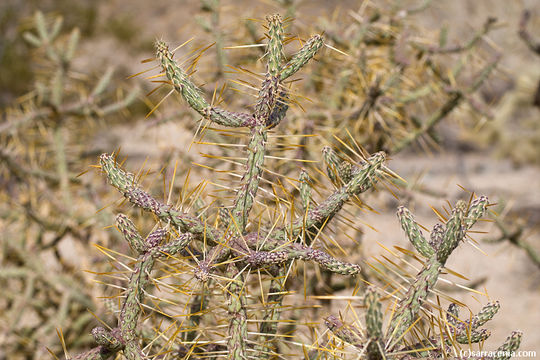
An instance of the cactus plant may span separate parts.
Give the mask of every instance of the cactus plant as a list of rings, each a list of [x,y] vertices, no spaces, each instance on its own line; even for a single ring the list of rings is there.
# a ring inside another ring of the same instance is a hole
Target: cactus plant
[[[419,313],[429,294],[433,288],[449,256],[466,237],[468,231],[486,211],[488,204],[487,197],[481,196],[469,203],[459,200],[445,224],[436,224],[431,232],[430,240],[426,239],[409,211],[403,207],[398,208],[398,215],[402,228],[418,253],[426,258],[424,265],[406,291],[395,305],[387,328],[383,330],[383,324],[380,306],[380,296],[374,288],[369,288],[364,300],[367,310],[365,318],[365,331],[361,331],[354,325],[345,323],[333,315],[326,319],[326,326],[340,339],[354,346],[368,359],[381,359],[399,356],[435,358],[459,354],[458,358],[466,358],[459,344],[469,345],[482,342],[490,336],[489,330],[479,328],[494,317],[500,306],[498,302],[489,303],[477,314],[465,321],[459,319],[458,306],[453,302],[449,306],[444,319],[438,323],[439,330],[437,335],[431,338],[420,339],[417,343],[407,345],[406,334],[413,331],[415,323],[420,320]],[[500,354],[485,358],[505,359],[520,346],[521,332],[515,331],[507,339],[493,354]],[[350,332],[358,335],[351,338]]]
[[[101,154],[99,168],[127,202],[151,215],[158,223],[147,236],[143,236],[129,217],[123,214],[116,215],[116,226],[135,254],[124,263],[119,261],[120,254],[111,249],[101,249],[109,256],[117,260],[122,267],[114,276],[128,276],[127,283],[118,294],[118,314],[116,323],[108,328],[98,326],[91,332],[97,346],[72,359],[109,359],[122,352],[126,359],[144,359],[159,356],[174,358],[211,358],[226,357],[230,359],[296,357],[314,359],[352,356],[374,359],[441,354],[450,354],[449,349],[455,342],[468,344],[483,341],[489,334],[480,328],[498,311],[498,303],[490,304],[468,321],[459,320],[456,305],[451,305],[443,318],[431,319],[445,325],[431,326],[439,338],[420,338],[419,346],[411,347],[409,335],[419,322],[423,321],[422,310],[449,256],[466,237],[467,232],[486,211],[489,202],[483,195],[469,202],[458,201],[448,219],[434,227],[430,241],[426,239],[409,211],[399,208],[398,217],[409,240],[425,260],[414,282],[401,287],[387,330],[383,331],[383,315],[379,290],[371,286],[366,292],[364,302],[367,308],[365,332],[333,316],[326,317],[325,324],[339,339],[357,349],[349,354],[330,338],[327,345],[321,345],[316,324],[301,320],[304,306],[287,302],[293,295],[288,284],[294,277],[297,260],[315,263],[318,268],[343,276],[360,277],[362,269],[360,265],[341,260],[320,238],[350,202],[395,175],[386,165],[386,155],[380,151],[356,162],[345,158],[329,146],[322,149],[328,177],[336,188],[318,201],[313,179],[306,170],[300,171],[292,183],[296,194],[285,198],[270,194],[277,207],[273,212],[265,201],[259,204],[272,132],[286,116],[292,98],[287,81],[315,57],[324,44],[322,35],[313,35],[288,61],[284,56],[283,46],[286,40],[283,22],[279,15],[267,16],[266,68],[252,112],[232,112],[209,102],[163,41],[156,41],[156,58],[165,80],[203,120],[216,126],[239,128],[246,137],[243,171],[232,198],[224,197],[207,205],[203,199],[188,199],[177,204],[161,201],[145,189],[136,175],[123,169],[115,154]],[[521,334],[515,332],[500,349],[512,351],[518,348]],[[298,327],[307,327],[314,337],[309,341]],[[293,205],[296,195],[299,205]]]

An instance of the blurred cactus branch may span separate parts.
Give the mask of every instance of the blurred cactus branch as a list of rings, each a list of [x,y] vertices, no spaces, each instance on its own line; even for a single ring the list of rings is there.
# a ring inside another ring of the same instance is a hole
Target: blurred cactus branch
[[[531,244],[524,240],[524,235],[525,227],[521,220],[514,221],[510,224],[500,217],[498,216],[493,219],[496,226],[500,231],[500,236],[495,238],[489,238],[482,240],[489,243],[501,243],[499,242],[507,241],[516,246],[524,250],[530,259],[536,266],[540,268],[540,255]]]
[[[476,67],[469,59],[483,48],[482,40],[496,25],[495,19],[488,18],[480,29],[474,31],[470,38],[454,46],[447,46],[447,28],[442,28],[436,45],[421,32],[413,32],[417,27],[415,20],[403,6],[398,5],[388,10],[374,5],[371,9],[360,7],[358,11],[350,13],[356,22],[347,28],[342,28],[331,22],[325,23],[325,32],[335,45],[353,56],[344,60],[360,74],[357,80],[349,68],[335,71],[330,62],[320,66],[320,75],[323,79],[330,73],[339,77],[339,81],[328,87],[324,81],[313,80],[314,85],[323,88],[317,92],[326,91],[325,95],[331,98],[331,111],[324,116],[326,126],[344,133],[348,131],[371,152],[384,150],[391,154],[415,143],[424,146],[438,142],[439,138],[434,126],[445,119],[465,102],[469,104],[472,110],[488,117],[492,116],[488,106],[474,97],[479,90],[479,86],[461,85],[458,81],[469,67]],[[382,56],[389,59],[382,64],[371,60]],[[480,69],[492,70],[491,64],[483,64]],[[429,2],[419,5],[419,11],[423,11]],[[348,121],[335,121],[341,117]],[[403,79],[414,79],[409,83]],[[480,74],[481,82],[486,80]]]
[[[14,265],[5,265],[0,272],[0,280],[3,282],[8,280],[22,282],[24,291],[13,291],[9,286],[5,292],[6,298],[15,303],[9,310],[4,312],[5,325],[12,333],[25,337],[25,341],[33,343],[40,341],[53,341],[56,337],[54,329],[58,321],[65,322],[69,316],[75,316],[79,319],[69,327],[71,331],[82,333],[93,319],[85,310],[95,311],[94,303],[85,294],[80,278],[67,274],[50,272],[50,266],[39,258],[28,256],[28,250],[22,245],[25,239],[11,239],[5,242],[3,248],[7,256]],[[31,311],[39,313],[44,312],[49,312],[49,317],[29,334],[21,322],[24,315]],[[52,310],[50,302],[58,302],[58,306]],[[48,299],[40,297],[44,292],[48,294]]]
[[[50,247],[54,247],[66,234],[70,233],[82,239],[82,234],[78,228],[76,223],[69,223],[71,219],[67,221],[62,222],[58,222],[39,216],[32,208],[29,204],[25,204],[24,207],[26,211],[26,215],[33,221],[39,225],[45,230],[53,231],[55,234],[55,238],[51,242],[46,245],[39,246],[42,250]]]
[[[58,112],[58,108],[64,103],[66,84],[68,80],[67,74],[70,70],[73,57],[79,41],[79,29],[75,28],[71,33],[66,47],[64,51],[60,46],[55,46],[54,39],[58,36],[61,25],[61,18],[57,18],[51,29],[48,29],[42,12],[36,12],[35,19],[37,34],[37,38],[33,33],[25,32],[25,38],[37,47],[42,47],[46,55],[54,68],[54,72],[50,80],[48,92],[43,98],[43,104],[53,109],[50,119],[53,123],[53,143],[52,148],[54,149],[56,161],[56,169],[59,179],[59,191],[65,209],[71,209],[71,195],[68,187],[69,183],[67,171],[67,164],[65,144],[65,135],[62,128],[66,119]]]
[[[533,39],[533,38],[527,27],[531,17],[531,13],[530,10],[524,10],[521,15],[519,25],[519,29],[518,33],[520,37],[525,43],[531,51],[539,55],[540,55],[540,41]]]
[[[58,175],[53,173],[37,169],[28,169],[22,165],[8,153],[6,149],[0,149],[0,161],[5,163],[5,164],[9,169],[12,174],[21,182],[27,182],[32,181],[32,178],[39,178],[44,180],[52,186],[56,186],[60,184],[60,179]],[[81,179],[76,177],[69,177],[69,181],[74,184],[81,184]]]
[[[406,10],[406,13],[407,15],[414,14],[425,11],[430,6],[433,1],[434,0],[425,0],[417,6]]]
[[[416,130],[406,137],[399,141],[392,148],[391,153],[396,153],[404,149],[416,140],[422,135],[428,132],[436,126],[439,122],[445,118],[465,100],[466,100],[468,95],[474,93],[485,81],[496,67],[501,57],[497,56],[491,63],[487,64],[485,68],[474,79],[469,87],[463,90],[452,88],[445,90],[449,95],[449,97],[444,104],[426,119],[420,123],[423,124]]]
[[[518,33],[520,37],[525,43],[531,51],[540,56],[540,40],[534,39],[527,28],[529,22],[531,17],[531,12],[528,10],[524,10],[522,13],[519,24],[519,29]],[[540,107],[540,80],[537,85],[537,89],[535,93],[533,102],[535,106]]]
[[[48,107],[38,108],[40,109],[25,111],[24,109],[22,115],[17,115],[15,111],[13,116],[7,116],[7,121],[0,125],[0,134],[15,134],[18,128],[31,123],[37,120],[49,119],[53,116],[59,116],[63,118],[67,118],[73,116],[95,116],[104,117],[124,109],[133,103],[139,93],[136,88],[128,93],[128,95],[119,101],[109,104],[100,106],[96,101],[97,99],[93,97],[88,97],[85,99],[71,103],[63,104],[55,109]]]
[[[211,34],[215,42],[216,52],[216,78],[221,78],[224,74],[224,70],[226,62],[226,58],[224,50],[224,35],[220,27],[220,0],[201,0],[201,10],[204,12],[209,13],[210,20],[209,20],[202,16],[197,16],[196,19],[199,24],[205,32]]]
[[[21,110],[13,109],[7,112],[7,121],[0,126],[0,134],[6,134],[7,138],[20,136],[20,127],[30,125],[33,129],[39,126],[38,121],[52,124],[52,147],[55,153],[55,172],[39,169],[30,169],[18,164],[16,153],[12,156],[5,150],[1,150],[0,161],[5,163],[12,174],[22,182],[30,184],[36,179],[42,179],[54,187],[58,187],[65,209],[69,209],[70,197],[69,184],[81,184],[80,180],[70,174],[67,156],[68,149],[66,127],[69,121],[73,121],[75,117],[101,117],[124,109],[132,103],[139,91],[134,90],[129,93],[127,97],[107,105],[98,105],[104,97],[104,93],[111,80],[112,70],[108,69],[94,87],[89,91],[89,95],[73,94],[67,93],[68,83],[72,80],[69,73],[79,40],[79,34],[77,29],[72,31],[65,45],[58,39],[63,21],[59,17],[49,28],[42,12],[36,12],[34,19],[36,30],[36,34],[29,32],[24,33],[25,39],[40,50],[44,52],[48,61],[47,66],[52,67],[52,75],[48,72],[43,79],[37,81],[34,91],[29,94],[29,104],[22,104]],[[78,96],[78,100],[73,99]]]
[[[414,43],[414,46],[421,51],[425,51],[431,54],[444,54],[464,52],[469,50],[473,48],[482,38],[484,36],[489,33],[489,32],[497,22],[497,19],[493,17],[488,17],[481,29],[479,29],[469,41],[463,44],[443,47],[439,46],[431,46],[427,47],[419,44]]]

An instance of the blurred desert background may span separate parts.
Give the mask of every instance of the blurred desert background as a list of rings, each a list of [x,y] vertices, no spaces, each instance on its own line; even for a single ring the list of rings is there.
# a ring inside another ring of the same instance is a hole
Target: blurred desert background
[[[428,2],[377,0],[353,1],[262,1],[70,0],[3,0],[0,4],[0,239],[0,359],[52,359],[46,347],[58,357],[64,356],[56,330],[62,328],[72,355],[91,346],[90,329],[98,324],[93,315],[108,320],[107,292],[96,274],[113,266],[94,243],[125,254],[130,251],[111,227],[119,198],[93,166],[101,153],[119,150],[131,169],[152,169],[147,185],[162,188],[161,181],[170,181],[175,162],[179,164],[178,189],[191,165],[191,182],[219,175],[190,163],[201,163],[200,152],[213,152],[205,145],[192,145],[197,117],[177,96],[171,96],[147,117],[169,90],[146,95],[156,86],[145,75],[131,76],[154,66],[142,61],[153,57],[153,44],[157,38],[179,45],[193,38],[183,53],[215,43],[198,60],[195,77],[209,96],[224,84],[235,86],[236,71],[226,65],[243,66],[261,56],[257,49],[225,49],[255,42],[263,33],[260,27],[265,15],[278,13],[295,19],[286,31],[305,39],[315,32],[326,32],[326,43],[347,53],[338,40],[367,19],[363,12],[375,7],[406,18],[411,41],[419,34],[436,43],[444,30],[448,46],[467,43],[492,16],[498,21],[475,43],[470,55],[437,55],[442,68],[451,69],[461,62],[466,84],[468,67],[478,74],[496,58],[497,65],[480,87],[433,127],[430,140],[417,139],[390,156],[389,167],[408,182],[392,195],[384,189],[364,199],[376,212],[364,212],[357,226],[362,230],[362,259],[369,261],[394,246],[410,248],[395,216],[396,206],[405,204],[415,212],[418,222],[430,228],[437,218],[431,207],[439,209],[463,196],[465,190],[487,195],[493,204],[490,220],[483,222],[473,240],[459,248],[446,266],[464,277],[448,275],[444,278],[479,291],[470,292],[441,281],[438,289],[477,311],[490,299],[502,303],[498,315],[486,326],[492,333],[484,347],[497,348],[513,329],[523,330],[522,350],[540,350],[540,55],[529,48],[518,33],[524,10],[531,11],[526,27],[533,40],[540,44],[540,2],[533,0],[439,0]],[[317,138],[305,151],[315,153],[317,144],[332,142],[337,126],[332,125],[368,95],[350,93],[347,99],[332,99],[341,83],[331,78],[312,80],[307,70],[294,89],[307,95],[279,131],[288,132],[315,112],[322,113],[325,120],[309,119]],[[59,17],[63,18],[59,41],[68,47],[72,29],[79,28],[78,43],[65,77],[63,98],[55,101],[55,91],[44,88],[53,70],[45,52],[33,47],[24,34],[35,33],[35,12],[41,11],[48,27]],[[328,48],[318,59],[315,75],[354,77],[356,60]],[[57,120],[40,100],[49,97],[64,108],[92,94],[96,107],[74,111],[65,119]],[[238,94],[231,90],[223,97],[232,108],[246,105],[249,100],[231,100]],[[362,144],[369,152],[392,149],[391,143]],[[91,93],[104,74],[111,74],[103,89]],[[25,120],[28,114],[43,111],[48,113]],[[424,111],[429,114],[432,104],[426,104]],[[323,112],[327,104],[332,115]]]

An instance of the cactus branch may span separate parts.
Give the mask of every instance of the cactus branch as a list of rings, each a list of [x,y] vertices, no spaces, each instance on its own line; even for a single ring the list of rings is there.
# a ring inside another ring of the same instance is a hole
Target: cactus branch
[[[255,268],[267,265],[280,264],[290,260],[298,259],[306,261],[313,261],[317,263],[323,268],[332,272],[345,275],[355,275],[360,273],[361,269],[360,265],[343,262],[332,257],[323,251],[295,243],[279,249],[278,251],[270,252],[259,251],[251,253],[247,260],[250,265]]]
[[[217,124],[230,127],[251,127],[255,125],[253,119],[249,114],[230,112],[223,109],[211,106],[204,98],[200,89],[192,82],[184,71],[176,62],[173,58],[173,54],[169,50],[168,45],[161,41],[156,41],[156,51],[158,59],[164,72],[176,91],[184,98],[190,107],[204,117],[209,119]]]
[[[519,29],[518,33],[520,37],[525,43],[531,51],[539,55],[540,55],[540,41],[535,41],[530,33],[527,28],[531,16],[531,12],[528,10],[524,10],[522,13],[519,24]]]
[[[452,212],[452,216],[446,222],[441,244],[439,246],[436,253],[429,257],[422,269],[418,274],[414,282],[403,297],[398,304],[397,309],[390,323],[389,333],[394,340],[393,344],[396,345],[415,320],[420,309],[423,303],[428,297],[429,293],[436,283],[440,273],[450,255],[463,239],[467,231],[487,209],[488,202],[487,197],[483,196],[474,200],[467,209],[467,203],[462,201],[458,201]]]
[[[197,240],[204,237],[209,241],[216,244],[222,236],[219,230],[207,228],[198,218],[170,207],[158,201],[149,194],[137,186],[134,175],[121,169],[116,163],[113,156],[106,154],[102,154],[100,158],[101,167],[106,174],[111,184],[117,189],[132,203],[148,211],[151,211],[163,221],[172,225],[180,232],[187,232],[197,236]]]
[[[432,247],[424,237],[419,227],[409,210],[404,207],[399,207],[397,214],[402,228],[417,251],[424,256],[428,258],[434,254],[434,250]]]

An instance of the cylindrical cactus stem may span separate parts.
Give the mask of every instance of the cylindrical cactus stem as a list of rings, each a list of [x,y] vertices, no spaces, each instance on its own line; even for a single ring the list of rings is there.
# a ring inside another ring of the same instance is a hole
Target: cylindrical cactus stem
[[[195,86],[184,71],[176,62],[173,58],[173,54],[169,51],[169,47],[165,42],[158,40],[155,45],[156,51],[156,55],[165,74],[175,88],[192,108],[201,114],[205,114],[206,110],[210,107],[209,103],[205,100],[200,89]]]
[[[230,111],[217,107],[207,107],[204,113],[200,114],[219,125],[230,127],[252,127],[256,125],[254,116],[247,113],[239,112],[234,112]]]
[[[444,237],[444,233],[445,229],[444,225],[443,225],[439,223],[435,224],[431,232],[430,237],[429,243],[432,248],[437,252],[439,248],[442,243]]]
[[[226,110],[211,106],[202,95],[202,91],[192,82],[184,71],[176,62],[173,58],[173,54],[169,50],[168,45],[161,41],[156,41],[156,55],[166,76],[172,84],[175,90],[182,95],[191,108],[192,108],[204,117],[220,125],[231,127],[242,127],[247,126],[249,127],[254,125],[254,119],[250,114],[230,112]]]
[[[139,260],[130,278],[127,288],[127,294],[122,306],[119,319],[119,326],[122,338],[126,343],[137,340],[136,329],[141,309],[140,305],[142,302],[144,295],[144,291],[149,282],[149,276],[154,264],[154,257],[149,254],[139,256]]]
[[[267,16],[268,30],[268,34],[269,40],[268,40],[266,56],[267,60],[267,74],[272,77],[277,77],[280,72],[284,57],[283,50],[283,26],[281,16],[277,14],[273,15]]]
[[[313,261],[317,263],[323,268],[332,272],[345,275],[355,275],[361,272],[361,268],[359,265],[341,261],[320,250],[314,249],[301,244],[295,243],[282,248],[278,251],[269,252],[261,251],[255,251],[250,254],[247,260],[249,264],[254,267],[259,267],[274,264],[279,264],[289,260],[299,259],[306,261]]]
[[[248,157],[246,165],[246,170],[244,174],[231,211],[232,216],[230,220],[229,227],[231,231],[243,234],[246,226],[250,210],[251,210],[259,186],[261,175],[262,175],[267,137],[265,126],[256,126],[251,131],[251,138],[248,147]]]
[[[181,234],[171,241],[159,246],[152,247],[150,254],[155,257],[174,255],[180,252],[193,240],[193,236],[190,234]]]
[[[270,120],[280,94],[278,74],[280,70],[283,54],[283,31],[281,19],[278,14],[267,18],[269,29],[269,40],[267,50],[267,74],[260,90],[257,103],[255,107],[255,114],[256,124],[252,128],[248,145],[249,152],[246,166],[246,170],[242,178],[239,191],[236,196],[231,213],[231,218],[229,223],[229,227],[233,233],[243,234],[247,223],[248,216],[258,189],[263,169],[267,138],[267,128],[278,124],[270,124]],[[282,115],[278,115],[275,121]]]
[[[451,216],[448,220],[446,224],[442,242],[437,252],[438,261],[443,265],[445,264],[449,256],[464,238],[465,232],[463,221],[466,214],[466,203],[460,200],[456,204]]]
[[[345,184],[347,181],[341,177],[338,171],[340,165],[343,161],[330,146],[324,146],[322,150],[323,160],[326,166],[326,172],[330,180],[333,184],[337,186],[341,186],[340,181],[339,183],[340,177],[343,181]]]
[[[263,124],[271,128],[277,124],[270,124],[270,116],[273,112],[281,93],[279,75],[283,58],[283,29],[281,19],[279,15],[267,16],[269,30],[268,34],[269,38],[267,46],[267,51],[265,56],[267,61],[266,71],[266,76],[259,92],[257,103],[255,107],[255,116],[258,124]]]
[[[96,343],[106,348],[110,351],[117,351],[121,350],[125,345],[120,341],[120,337],[117,329],[113,329],[113,331],[109,331],[101,327],[97,327],[92,330],[92,335]]]
[[[304,231],[310,231],[320,227],[330,221],[341,209],[345,203],[352,197],[368,190],[377,182],[380,169],[383,165],[385,159],[385,155],[382,151],[370,157],[366,163],[348,183],[338,189],[325,200],[316,207],[311,208],[308,212],[306,216],[297,217],[294,221],[292,227],[280,228],[273,232],[272,237],[274,241],[278,241],[288,240],[289,236],[295,238]],[[261,250],[272,250],[276,244],[271,241],[267,241]]]
[[[346,184],[346,190],[349,195],[353,196],[358,194],[364,192],[373,186],[378,179],[379,170],[382,168],[386,158],[385,152],[377,152],[367,159],[366,163],[358,173],[354,174],[353,178]]]
[[[476,330],[469,330],[471,331],[456,334],[455,337],[456,341],[461,344],[470,344],[482,342],[489,338],[491,334],[490,330],[484,329],[478,329]]]
[[[312,59],[323,45],[323,39],[321,35],[317,34],[309,39],[299,51],[295,54],[285,66],[281,72],[280,77],[282,81],[293,75],[300,69],[310,60]]]
[[[392,344],[395,345],[400,341],[402,337],[416,318],[422,304],[437,281],[442,265],[435,256],[433,256],[425,263],[423,268],[417,276],[414,282],[410,287],[399,303],[394,315],[391,320],[388,335],[393,339]]]
[[[278,125],[285,116],[288,109],[288,96],[286,90],[281,87],[281,83],[279,75],[284,57],[283,52],[283,27],[280,15],[267,16],[268,28],[269,28],[268,35],[269,39],[265,56],[267,61],[266,71],[266,75],[259,92],[254,114],[257,124],[263,125],[268,129],[272,128]]]
[[[415,248],[419,253],[425,257],[429,258],[434,254],[434,250],[428,242],[424,237],[419,227],[410,211],[406,207],[400,206],[397,211],[397,215],[400,221],[401,226],[410,241]]]
[[[448,309],[446,317],[448,322],[451,325],[450,332],[455,335],[456,342],[463,344],[477,343],[485,340],[490,336],[490,332],[484,329],[477,329],[493,318],[493,316],[497,313],[500,306],[498,302],[494,302],[486,305],[478,314],[473,316],[471,319],[464,321],[459,320],[458,316],[459,314],[457,304],[451,304]]]
[[[325,320],[325,324],[328,329],[338,338],[343,341],[354,346],[360,350],[363,350],[366,342],[362,333],[356,326],[350,324],[346,324],[339,319],[333,315],[329,315]]]
[[[228,294],[228,311],[230,318],[228,330],[229,339],[227,344],[229,360],[243,360],[247,358],[246,354],[247,346],[247,322],[245,284],[243,275],[238,273],[234,265],[229,263],[227,271],[227,276],[231,279]]]
[[[471,329],[475,330],[486,323],[493,318],[498,311],[500,307],[499,301],[497,301],[486,304],[481,311],[470,319],[466,321],[466,326]]]
[[[379,338],[382,336],[383,316],[381,308],[380,297],[376,290],[376,287],[370,286],[367,290],[364,300],[364,304],[367,308],[365,320],[366,324],[366,330],[368,338]]]
[[[357,162],[352,162],[342,157],[334,150],[329,146],[324,146],[322,150],[323,158],[326,165],[327,174],[334,185],[339,187],[349,182],[361,172],[363,168],[375,158],[380,158],[381,155],[386,156],[382,152],[374,154],[372,157],[366,160],[361,160]],[[380,173],[387,173],[392,176],[396,176],[397,175],[385,166],[383,164],[378,171]]]
[[[154,264],[155,258],[166,255],[174,255],[186,247],[192,239],[189,234],[182,234],[175,240],[161,246],[152,248],[152,251],[146,253],[140,256],[136,267],[129,281],[128,286],[127,295],[121,310],[120,319],[120,329],[122,333],[122,337],[126,342],[136,338],[135,333],[135,329],[140,311],[140,304],[144,295],[144,291],[149,283],[149,275],[151,272]]]
[[[151,250],[139,256],[138,261],[129,281],[127,288],[127,293],[120,312],[119,321],[119,326],[121,337],[124,342],[126,347],[124,352],[129,359],[139,359],[141,354],[138,344],[138,339],[136,333],[136,329],[141,311],[141,306],[146,288],[150,282],[149,278],[156,258],[162,256],[173,255],[184,249],[188,245],[192,238],[189,234],[181,234],[177,239],[161,246],[152,248]]]
[[[145,250],[149,250],[159,245],[161,241],[165,238],[167,234],[167,230],[166,230],[162,228],[159,228],[149,234],[144,240]]]
[[[139,343],[138,339],[134,339],[134,340],[127,342],[123,351],[124,355],[124,357],[128,360],[146,360],[147,358],[143,353],[139,344]]]
[[[382,336],[383,316],[381,308],[380,298],[374,287],[368,287],[364,300],[364,304],[367,308],[365,317],[366,329],[366,335],[368,342],[366,350],[367,354],[367,359],[372,360],[386,359],[386,358]]]
[[[464,220],[464,224],[467,230],[471,228],[478,220],[481,217],[485,214],[487,207],[489,203],[487,196],[481,196],[476,199],[472,201],[469,207],[467,215]]]
[[[272,123],[270,119],[272,114],[275,110],[279,101],[283,101],[280,97],[281,90],[279,81],[277,77],[268,76],[263,82],[259,93],[257,102],[255,106],[255,118],[258,125],[263,125],[268,128],[274,127],[279,123]],[[274,117],[274,121],[281,120],[285,114]]]
[[[364,166],[366,164],[363,160],[360,164],[354,164],[342,158],[329,146],[325,146],[322,150],[323,155],[323,159],[326,165],[327,174],[334,185],[338,186],[338,187],[351,181],[354,176],[358,174],[361,170],[361,166]]]
[[[263,359],[269,359],[274,357],[275,341],[282,310],[282,304],[285,293],[285,283],[287,271],[287,266],[282,266],[272,274],[274,275],[271,280],[266,301],[266,309],[259,328],[259,335],[255,349],[258,353],[256,358]]]
[[[495,360],[506,360],[511,359],[514,352],[516,352],[520,345],[522,336],[522,331],[513,331],[510,336],[506,339],[505,343],[498,348],[495,352],[496,356],[495,355]]]
[[[116,217],[116,225],[122,234],[124,238],[128,243],[132,249],[136,251],[138,255],[142,253],[146,250],[146,243],[136,229],[135,225],[133,223],[126,215],[122,214],[118,214]]]
[[[218,225],[221,229],[225,229],[230,222],[230,218],[231,218],[229,211],[229,209],[225,207],[220,207],[218,211],[218,215],[219,223]]]
[[[442,240],[437,251],[437,256],[440,262],[444,265],[448,257],[454,249],[458,246],[460,241],[464,238],[467,230],[471,228],[486,211],[488,203],[488,198],[485,196],[481,196],[473,201],[467,210],[467,204],[463,201],[458,201],[452,213],[445,226],[445,229]]]
[[[302,208],[304,213],[309,209],[309,205],[311,201],[311,193],[312,189],[311,184],[311,180],[309,175],[305,169],[302,169],[300,173],[299,180],[300,195],[302,204]]]
[[[123,194],[130,190],[136,186],[135,176],[131,173],[125,171],[118,166],[113,156],[105,153],[100,156],[100,162],[101,168],[105,173],[110,183]]]
[[[464,201],[458,201],[453,209],[451,217],[447,221],[439,248],[426,262],[413,283],[399,303],[393,319],[391,320],[389,333],[393,340],[391,348],[399,342],[416,318],[422,304],[426,299],[437,280],[441,270],[446,262],[449,256],[459,244],[459,242],[463,239],[468,228],[466,224],[472,226],[483,213],[487,206],[488,201],[486,197],[480,197],[472,203],[469,209]],[[479,338],[487,334],[476,334]],[[469,221],[467,224],[465,219],[466,215]],[[485,317],[486,316],[482,316],[482,321]],[[486,314],[490,312],[486,310]]]
[[[271,129],[279,124],[285,117],[289,108],[289,96],[287,90],[281,89],[279,93],[275,103],[273,109],[265,123],[267,129]]]
[[[459,325],[461,321],[459,318],[459,308],[457,304],[453,303],[451,303],[448,308],[446,315],[446,320],[449,324],[455,328]]]

